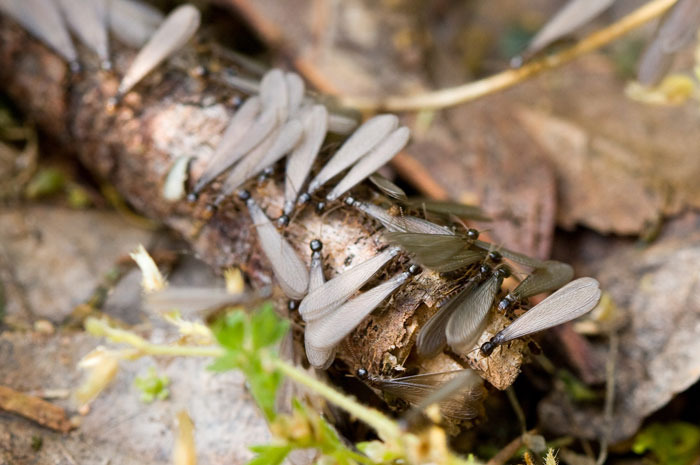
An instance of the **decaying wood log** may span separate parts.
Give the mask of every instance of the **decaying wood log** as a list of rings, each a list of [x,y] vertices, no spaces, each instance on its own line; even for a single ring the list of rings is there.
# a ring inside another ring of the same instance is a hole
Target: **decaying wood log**
[[[210,216],[205,207],[212,194],[205,194],[194,205],[184,201],[169,203],[161,195],[162,184],[173,161],[180,155],[194,155],[198,159],[191,168],[195,177],[200,174],[205,160],[211,156],[234,106],[232,102],[240,94],[204,73],[194,72],[203,69],[215,70],[206,46],[190,47],[146,79],[114,109],[107,102],[115,95],[119,78],[136,52],[113,45],[114,72],[104,72],[84,53],[84,72],[72,76],[62,60],[8,19],[0,16],[0,81],[8,94],[48,135],[77,153],[82,163],[97,176],[110,182],[139,211],[180,233],[203,259],[217,269],[237,264],[248,274],[254,287],[273,282],[269,264],[259,248],[247,214],[238,200],[232,199]],[[377,374],[408,359],[419,327],[435,310],[435,306],[451,288],[450,283],[434,273],[426,271],[402,288],[384,307],[374,312],[344,343],[337,356],[353,371],[361,367]],[[285,234],[307,264],[310,256],[309,241],[319,237],[323,242],[326,278],[374,255],[383,244],[381,228],[358,212],[342,205],[321,217],[309,207],[293,219]],[[503,389],[510,385],[519,373],[524,343],[517,341],[486,359],[474,352],[461,356],[461,363],[467,362],[495,387]],[[282,200],[281,179],[280,175],[258,186],[251,182],[253,194],[273,218],[280,213]],[[508,322],[502,315],[494,315],[479,343],[484,342]],[[391,275],[409,261],[404,257],[377,279]],[[359,198],[370,198],[370,190],[355,190]],[[287,304],[279,292],[275,296],[281,310]]]

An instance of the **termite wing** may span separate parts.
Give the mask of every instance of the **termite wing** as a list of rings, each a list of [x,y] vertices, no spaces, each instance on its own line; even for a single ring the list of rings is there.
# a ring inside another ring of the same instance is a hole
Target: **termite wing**
[[[310,244],[312,255],[309,276],[309,292],[312,292],[322,286],[325,281],[323,271],[322,254],[321,256],[322,244],[320,240],[313,240]],[[330,365],[335,357],[336,350],[335,346],[329,349],[318,349],[310,345],[307,338],[305,336],[305,350],[309,363],[314,367],[320,369],[327,369]],[[308,322],[307,327],[309,331],[314,331],[313,322]]]
[[[566,285],[523,314],[481,346],[481,352],[488,357],[496,347],[512,340],[542,331],[549,328],[565,323],[586,314],[598,304],[601,294],[598,281],[589,277],[583,277],[575,280]]]
[[[543,266],[537,268],[521,282],[498,303],[498,309],[504,311],[515,303],[527,298],[541,293],[553,291],[561,287],[573,279],[574,272],[573,268],[568,264],[552,260],[543,261]]]
[[[337,185],[327,194],[326,199],[332,201],[337,199],[350,189],[365,179],[370,175],[387,163],[407,144],[411,133],[407,127],[402,126],[391,133],[383,140],[376,145],[369,153],[360,159]]]
[[[160,11],[148,4],[137,0],[108,0],[108,22],[111,33],[121,42],[131,47],[136,48],[142,47],[155,32],[163,21],[164,17]]]
[[[398,127],[398,118],[394,115],[385,114],[373,117],[361,125],[345,142],[340,148],[323,167],[310,183],[307,192],[312,194],[328,181],[340,173],[354,164],[381,142],[393,131]]]
[[[1,0],[0,9],[19,23],[29,32],[50,47],[69,63],[72,70],[77,71],[79,67],[77,53],[57,3],[53,0]]]
[[[118,95],[123,95],[130,91],[136,84],[172,54],[176,52],[193,37],[200,24],[200,13],[195,7],[189,4],[185,4],[178,7],[171,12],[139,52],[119,84]]]
[[[89,1],[79,0],[58,0],[58,4],[70,29],[79,37],[83,44],[97,54],[101,61],[101,66],[105,69],[111,69],[109,51],[107,15],[107,5],[106,0],[93,0]]]
[[[530,56],[538,52],[554,42],[571,34],[576,30],[596,17],[609,7],[616,0],[571,0],[555,14],[535,36],[528,45],[524,55]]]
[[[448,228],[418,217],[412,216],[394,216],[386,210],[381,207],[370,203],[357,200],[351,197],[347,197],[344,203],[361,211],[374,219],[384,226],[389,232],[410,232],[415,233],[453,235],[454,233]]]
[[[485,264],[480,267],[479,272],[474,276],[460,289],[458,293],[449,298],[427,322],[420,328],[416,342],[416,346],[418,355],[423,358],[431,358],[439,354],[447,346],[446,330],[447,324],[454,313],[458,312],[467,311],[464,307],[467,301],[474,292],[476,288],[492,271],[490,266]]]
[[[410,276],[420,272],[419,268],[411,266],[410,271],[399,273],[392,278],[354,297],[323,317],[313,322],[313,326],[307,325],[305,337],[309,345],[318,350],[328,350],[334,347],[351,332],[376,308],[388,297],[407,281]]]
[[[406,251],[412,254],[419,263],[438,272],[448,272],[467,267],[472,264],[483,260],[488,256],[486,250],[468,248],[478,236],[478,231],[471,229],[467,231],[467,235],[390,232],[385,234],[387,240],[402,247]]]
[[[418,411],[422,410],[431,404],[438,404],[443,415],[447,417],[463,420],[473,419],[479,415],[480,407],[485,392],[481,378],[470,369],[421,374],[399,378],[385,378],[368,374],[365,369],[360,369],[357,374],[360,379],[386,394],[406,401]]]
[[[385,265],[401,251],[397,246],[386,250],[338,275],[318,288],[310,291],[308,295],[303,299],[299,307],[300,314],[307,322],[324,317],[346,301],[365,284]]]
[[[640,83],[646,86],[654,86],[664,77],[671,67],[676,52],[688,45],[694,40],[700,23],[700,3],[696,0],[679,0],[666,15],[660,24],[654,36],[644,52],[639,62],[637,78]]]
[[[391,181],[378,173],[374,173],[368,178],[383,194],[392,199],[402,201],[406,201],[408,198],[405,192],[401,188]]]
[[[284,215],[290,215],[294,208],[298,195],[301,191],[320,150],[327,131],[328,113],[324,105],[315,105],[303,114],[301,118],[304,129],[303,139],[287,159],[285,173],[285,199],[283,211]]]
[[[447,344],[458,352],[472,347],[477,341],[485,329],[487,321],[487,316],[500,289],[503,279],[509,275],[508,269],[502,265],[495,269],[492,275],[475,289],[465,300],[461,307],[450,316],[445,329]]]
[[[291,299],[298,300],[305,296],[308,287],[309,277],[306,267],[293,248],[277,230],[267,216],[257,204],[247,191],[241,191],[239,195],[240,199],[245,201],[250,215],[256,229],[261,247],[271,264],[273,272],[285,294]]]

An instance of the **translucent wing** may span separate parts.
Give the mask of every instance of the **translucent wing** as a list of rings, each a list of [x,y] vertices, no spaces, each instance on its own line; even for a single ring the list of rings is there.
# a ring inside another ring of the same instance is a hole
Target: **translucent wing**
[[[125,44],[134,48],[140,48],[154,34],[164,19],[163,15],[160,11],[148,4],[137,0],[108,0],[108,22],[111,33],[120,41]]]
[[[459,293],[454,296],[433,315],[421,328],[417,338],[416,345],[418,353],[422,358],[431,358],[439,354],[447,344],[446,333],[447,324],[450,318],[456,311],[460,311],[466,300],[476,287],[478,281],[470,281]]]
[[[171,12],[140,51],[127,71],[118,88],[118,92],[122,95],[128,92],[144,77],[166,59],[185,45],[194,35],[200,25],[200,13],[195,7],[189,4],[185,4],[178,7]]]
[[[302,131],[302,124],[297,120],[291,120],[277,130],[273,132],[267,140],[262,143],[252,151],[236,165],[235,165],[222,185],[220,197],[226,196],[232,193],[244,183],[265,167],[274,163],[291,150],[301,137]]]
[[[395,247],[386,250],[338,275],[307,295],[300,304],[299,311],[302,317],[307,321],[322,318],[347,300],[374,276],[374,274],[399,253],[400,249]]]
[[[531,54],[536,53],[557,40],[569,35],[577,29],[590,21],[601,13],[611,5],[615,0],[571,0],[553,16],[536,35],[528,46],[527,52]]]
[[[288,215],[292,213],[297,197],[302,189],[320,150],[321,146],[326,135],[328,118],[327,109],[322,105],[316,105],[301,117],[304,128],[304,135],[301,142],[288,158],[286,166],[285,195],[284,213]]]
[[[545,266],[541,268],[537,268],[520,283],[510,294],[518,300],[519,300],[545,292],[549,292],[557,289],[567,283],[573,278],[574,272],[573,268],[568,264],[556,261],[544,261]]]
[[[318,349],[310,345],[307,338],[305,338],[305,351],[309,362],[314,368],[321,369],[327,369],[330,365],[334,358],[336,350],[335,347],[328,349]],[[320,252],[313,252],[311,261],[309,283],[309,292],[312,292],[322,286],[325,281],[323,273],[322,257]],[[307,330],[314,332],[314,325],[317,324],[313,321],[307,323]]]
[[[592,278],[584,277],[573,281],[561,288],[515,320],[491,340],[495,344],[500,344],[559,325],[579,317],[593,309],[597,305],[601,294],[598,281]]]
[[[29,32],[42,41],[60,55],[68,62],[77,66],[77,54],[58,6],[54,0],[1,0],[0,5],[0,10],[12,17]]]
[[[300,107],[304,97],[305,87],[304,82],[298,74],[297,73],[285,73],[285,81],[287,89],[288,105],[288,111],[290,116],[295,116]]]
[[[188,314],[198,311],[218,308],[228,305],[235,305],[247,300],[246,294],[231,294],[222,288],[208,287],[177,287],[169,286],[157,292],[146,293],[143,297],[145,306],[151,311],[158,313],[162,313],[174,310],[178,310],[184,314]]]
[[[83,44],[95,52],[102,62],[102,66],[106,68],[110,67],[107,15],[105,0],[58,0],[58,3],[61,8],[67,23],[71,30],[79,37]]]
[[[425,211],[444,218],[448,218],[454,216],[480,221],[491,221],[491,218],[486,215],[483,210],[479,207],[451,201],[443,201],[423,198],[421,197],[412,197],[402,202],[404,205]]]
[[[649,86],[657,84],[667,73],[673,62],[675,52],[690,44],[695,37],[700,23],[700,3],[696,0],[679,0],[664,18],[640,60],[637,79],[644,85]]]
[[[421,410],[431,404],[437,403],[443,415],[453,418],[464,419],[470,419],[478,416],[480,403],[484,395],[484,390],[480,378],[470,369],[436,373],[432,373],[393,379],[373,378],[369,383],[386,393],[404,400]]]
[[[394,115],[385,114],[376,116],[368,120],[361,126],[347,139],[343,145],[324,166],[321,170],[311,182],[308,191],[312,193],[341,172],[351,166],[378,144],[390,133],[398,127],[398,118]]]
[[[429,234],[444,235],[453,235],[454,233],[447,228],[436,224],[424,219],[412,216],[396,216],[392,215],[384,209],[373,204],[352,200],[351,205],[381,223],[385,228],[391,232],[405,232]]]
[[[284,74],[280,69],[270,69],[262,78],[260,85],[259,95],[265,109],[276,109],[278,121],[282,122],[286,121],[288,113],[288,100],[287,85]]]
[[[275,121],[272,117],[273,113],[268,114],[270,123],[256,125],[253,135],[248,134],[262,108],[259,97],[251,97],[243,104],[233,116],[204,172],[199,179],[193,190],[194,193],[198,193],[221,174],[232,166],[247,152],[246,148],[253,144],[259,143],[270,131],[271,123]],[[239,143],[247,134],[249,140],[242,147],[238,147]]]
[[[545,262],[511,250],[502,247],[498,247],[493,244],[479,240],[474,241],[475,246],[487,251],[491,251],[494,250],[499,252],[504,257],[510,260],[525,266],[533,268],[542,268],[546,267]]]
[[[469,242],[463,237],[457,235],[391,232],[384,235],[391,242],[399,245],[407,251],[413,254],[418,262],[427,267],[439,272],[447,272],[456,270],[485,259],[487,254],[485,251],[468,249]]]
[[[382,141],[366,155],[360,159],[338,184],[333,188],[326,198],[330,201],[335,200],[387,163],[407,144],[410,136],[410,130],[404,126],[395,130]]]
[[[404,191],[398,186],[388,179],[377,173],[375,173],[369,176],[369,180],[379,189],[387,196],[394,199],[404,201],[408,199]]]
[[[487,321],[486,317],[493,304],[494,298],[500,287],[501,279],[497,274],[494,274],[465,299],[459,310],[453,313],[448,322],[446,328],[446,335],[447,343],[454,349],[458,351],[467,349],[475,344],[483,331]]]
[[[328,350],[334,347],[343,339],[368,315],[410,277],[410,273],[404,272],[395,276],[389,280],[351,299],[327,315],[317,320],[307,327],[305,335],[312,347],[323,350]]]
[[[251,197],[246,201],[251,218],[257,231],[261,247],[271,264],[274,273],[283,291],[289,298],[297,300],[301,299],[307,291],[309,278],[307,270],[304,264],[298,256],[293,248],[282,236],[271,222],[267,216]]]

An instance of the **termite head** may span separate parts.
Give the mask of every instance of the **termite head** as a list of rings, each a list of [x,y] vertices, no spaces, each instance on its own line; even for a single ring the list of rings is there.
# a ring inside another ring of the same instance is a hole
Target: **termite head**
[[[497,346],[497,345],[492,342],[493,341],[488,341],[481,345],[480,350],[483,355],[487,357],[491,355]]]
[[[408,270],[408,272],[413,276],[415,276],[421,273],[422,269],[421,267],[415,264],[411,264]]]
[[[289,300],[288,303],[288,309],[289,311],[293,311],[297,309],[298,305],[298,302],[294,300]]]
[[[326,204],[324,201],[319,201],[316,205],[316,212],[318,213],[322,213],[325,208]]]
[[[466,232],[466,237],[470,240],[474,240],[478,239],[479,235],[479,231],[475,229],[471,228],[469,228]]]
[[[290,218],[286,214],[282,214],[277,220],[277,225],[280,227],[286,227],[290,222]]]
[[[251,198],[251,195],[249,191],[245,190],[240,190],[237,195],[239,199],[245,202]]]
[[[490,261],[494,263],[499,263],[501,262],[503,258],[502,254],[496,251],[490,251],[487,256]]]
[[[317,239],[313,239],[315,240],[310,241],[310,249],[314,252],[318,252],[322,250],[323,245],[321,241]]]
[[[368,375],[368,371],[364,368],[360,368],[356,371],[356,375],[359,379],[363,380],[367,379]]]

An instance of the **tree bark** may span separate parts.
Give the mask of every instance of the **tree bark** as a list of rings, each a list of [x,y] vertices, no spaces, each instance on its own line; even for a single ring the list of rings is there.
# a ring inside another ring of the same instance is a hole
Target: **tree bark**
[[[212,195],[206,193],[195,203],[166,201],[161,194],[163,182],[174,160],[181,155],[196,156],[190,174],[196,179],[217,143],[233,111],[233,100],[241,95],[206,75],[199,75],[191,70],[212,69],[211,57],[190,47],[146,78],[113,109],[107,102],[116,92],[119,79],[136,52],[113,45],[114,72],[99,71],[96,61],[90,62],[88,53],[82,53],[84,71],[73,76],[63,61],[10,20],[0,16],[0,81],[15,103],[52,138],[76,153],[82,163],[94,174],[112,184],[135,209],[180,233],[200,257],[216,269],[237,265],[247,273],[254,288],[272,283],[269,264],[259,247],[246,209],[236,198],[226,202],[211,216],[205,208]],[[338,355],[353,372],[360,367],[379,373],[409,357],[418,328],[435,310],[435,305],[451,288],[450,282],[427,270],[395,294],[386,305],[373,313],[341,346]],[[372,256],[385,244],[378,226],[355,210],[339,205],[336,210],[321,216],[308,207],[295,217],[284,234],[304,260],[310,261],[309,240],[322,239],[326,279]],[[513,382],[521,365],[523,342],[516,342],[484,360],[477,352],[451,357],[476,369],[497,388],[503,389]],[[273,219],[281,212],[283,174],[278,173],[274,179],[260,184],[250,183],[250,190]],[[495,314],[481,342],[507,324],[505,317]],[[407,265],[409,257],[402,257],[376,279],[389,277]],[[281,308],[286,308],[285,298],[278,291],[273,296]],[[357,197],[368,198],[370,191],[359,188]]]

